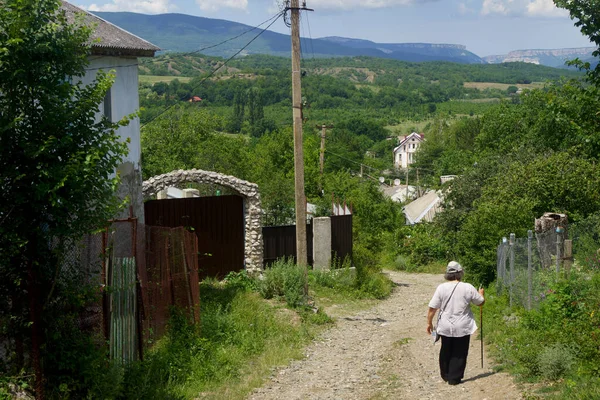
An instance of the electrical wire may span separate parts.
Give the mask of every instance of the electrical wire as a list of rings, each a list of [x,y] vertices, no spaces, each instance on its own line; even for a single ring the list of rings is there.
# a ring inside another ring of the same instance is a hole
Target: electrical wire
[[[208,79],[216,73],[220,69],[224,67],[230,61],[238,55],[244,50],[252,43],[269,28],[276,22],[278,18],[272,20],[270,24],[262,30],[237,52],[229,58],[221,65],[214,69],[206,76],[196,85],[192,89],[192,91],[196,90],[199,87]],[[158,114],[153,117],[148,121],[145,124],[141,125],[140,130],[161,116],[177,104],[177,102],[168,106],[162,111]],[[281,11],[278,15],[278,17],[284,15]],[[181,101],[185,99],[185,97],[183,97],[178,100]]]
[[[247,30],[233,37],[224,40],[216,44],[210,45],[190,52],[184,53],[177,53],[177,56],[181,56],[183,57],[191,55],[202,52],[202,51],[214,48],[234,40],[261,27],[263,25],[281,16],[281,12],[278,13],[258,25]],[[152,60],[149,62],[142,64],[138,63],[120,66],[110,67],[106,67],[86,68],[85,71],[92,71],[94,70],[120,68],[141,65],[156,64],[172,62],[174,60],[168,59],[160,59],[156,60]]]

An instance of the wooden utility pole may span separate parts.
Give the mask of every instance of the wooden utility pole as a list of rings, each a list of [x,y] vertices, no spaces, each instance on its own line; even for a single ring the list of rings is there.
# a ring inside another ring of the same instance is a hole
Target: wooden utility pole
[[[325,147],[326,129],[331,128],[333,128],[333,125],[326,125],[324,124],[320,126],[318,124],[316,129],[321,128],[322,130],[321,136],[320,157],[320,177],[319,188],[321,191],[322,187],[324,168],[324,157]]]
[[[292,0],[289,9],[291,12],[291,34],[292,56],[292,92],[294,149],[295,195],[296,233],[296,261],[298,265],[307,265],[306,205],[306,201],[304,187],[304,169],[303,150],[301,88],[300,51],[300,36],[299,29],[300,13],[299,0]]]
[[[404,200],[408,200],[409,198],[409,171],[408,166],[407,164],[406,173],[406,199]]]
[[[419,170],[420,169],[416,168],[416,177],[417,193],[417,197],[418,199],[421,195],[419,183]]]

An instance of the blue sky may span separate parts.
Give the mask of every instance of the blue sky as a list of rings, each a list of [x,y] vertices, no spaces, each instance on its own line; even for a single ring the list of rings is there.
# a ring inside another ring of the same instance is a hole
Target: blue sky
[[[307,6],[316,10],[303,16],[302,35],[306,37],[342,36],[389,43],[418,42],[463,44],[471,51],[481,56],[506,53],[512,50],[529,49],[545,49],[592,46],[574,25],[565,10],[556,9],[551,0],[306,0]],[[76,4],[90,10],[103,11],[129,11],[151,14],[173,12],[234,21],[250,25],[257,25],[276,13],[281,0],[71,0]],[[289,29],[279,20],[270,29],[277,32],[289,33]]]

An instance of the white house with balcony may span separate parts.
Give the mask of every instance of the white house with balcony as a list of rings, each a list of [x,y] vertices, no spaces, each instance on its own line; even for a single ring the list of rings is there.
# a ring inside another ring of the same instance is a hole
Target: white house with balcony
[[[79,78],[82,84],[86,85],[92,83],[101,69],[106,72],[114,71],[115,79],[102,104],[99,105],[100,112],[112,121],[116,122],[127,116],[137,112],[139,108],[138,77],[138,57],[153,57],[160,49],[147,41],[63,0],[60,10],[64,11],[68,22],[75,23],[76,15],[82,15],[84,24],[93,28],[91,51],[85,76]],[[121,127],[117,131],[122,140],[128,142],[129,152],[118,169],[121,179],[121,185],[119,189],[119,197],[128,198],[134,214],[140,221],[144,221],[142,189],[141,156],[140,121],[137,117],[130,121],[129,125]]]
[[[394,163],[394,167],[405,169],[414,162],[414,154],[424,140],[424,135],[421,133],[412,132],[409,136],[401,136],[399,145],[393,149]]]

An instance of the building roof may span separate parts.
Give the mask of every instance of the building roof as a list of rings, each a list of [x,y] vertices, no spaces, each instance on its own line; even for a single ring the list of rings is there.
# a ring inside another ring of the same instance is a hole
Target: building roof
[[[94,31],[91,36],[92,42],[92,54],[97,55],[120,56],[143,57],[152,57],[160,48],[145,40],[109,22],[63,0],[60,9],[65,11],[66,16],[68,23],[74,23],[76,14],[83,13],[83,21],[85,25],[94,27]]]
[[[399,149],[411,139],[417,139],[419,143],[420,142],[424,141],[424,134],[420,133],[413,132],[409,135],[405,136],[403,136],[398,146],[394,148],[394,153]]]
[[[412,225],[424,221],[431,222],[435,216],[441,209],[441,199],[439,195],[436,191],[429,191],[424,195],[405,206],[403,209],[407,221],[407,225]]]

